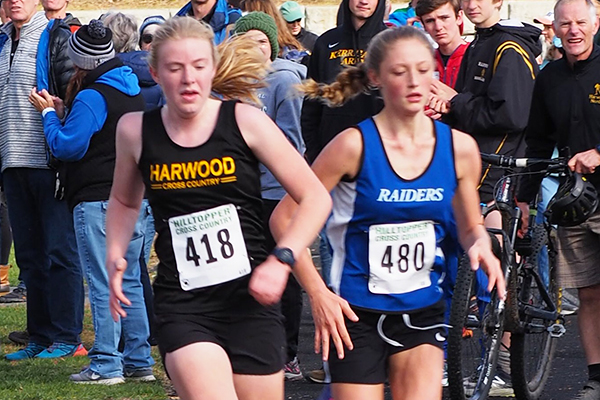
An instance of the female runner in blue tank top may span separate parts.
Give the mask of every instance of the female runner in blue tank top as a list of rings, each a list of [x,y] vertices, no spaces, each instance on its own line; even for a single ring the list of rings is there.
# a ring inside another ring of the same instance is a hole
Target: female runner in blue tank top
[[[489,236],[482,224],[476,187],[479,179],[480,161],[477,145],[471,137],[432,120],[425,115],[424,108],[429,96],[434,66],[433,51],[425,35],[411,27],[382,31],[370,43],[364,65],[343,71],[331,86],[306,85],[307,94],[338,104],[371,83],[379,88],[386,106],[380,113],[341,133],[325,148],[313,165],[313,169],[327,189],[332,191],[333,212],[327,224],[327,233],[334,252],[331,281],[335,292],[349,303],[349,308],[331,304],[332,298],[317,277],[308,257],[299,258],[295,272],[310,296],[317,330],[315,341],[317,349],[322,346],[324,359],[329,358],[333,395],[336,400],[383,399],[383,385],[388,378],[394,399],[440,399],[442,394],[443,346],[445,340],[444,305],[441,283],[446,267],[445,254],[451,254],[457,245],[454,218],[461,244],[468,252],[474,269],[481,265],[489,276],[490,288],[497,284],[499,293],[504,297],[505,288],[499,262],[492,254]],[[291,198],[285,198],[270,221],[274,232],[282,231],[295,209]],[[325,316],[332,314],[345,315],[346,330],[328,325]],[[329,354],[330,339],[338,349]],[[349,351],[343,351],[342,341]]]
[[[126,264],[124,256],[142,198],[145,191],[155,214],[157,235],[156,248],[160,263],[154,285],[159,347],[167,371],[181,399],[237,400],[282,400],[284,395],[283,378],[284,331],[279,310],[275,306],[285,287],[294,258],[309,245],[326,219],[332,200],[301,157],[267,115],[253,106],[215,99],[210,95],[213,90],[224,97],[248,96],[261,77],[255,73],[257,64],[264,70],[264,62],[254,40],[241,37],[230,41],[227,61],[221,60],[213,44],[213,33],[208,25],[188,17],[178,17],[165,22],[155,34],[149,60],[153,76],[163,89],[167,105],[152,112],[125,114],[117,126],[115,171],[107,217],[107,267],[110,278],[110,306],[114,319],[126,317],[125,308],[131,302],[122,294],[121,283]],[[286,233],[277,240],[278,251],[269,256],[264,247],[259,162],[265,164],[300,207]]]

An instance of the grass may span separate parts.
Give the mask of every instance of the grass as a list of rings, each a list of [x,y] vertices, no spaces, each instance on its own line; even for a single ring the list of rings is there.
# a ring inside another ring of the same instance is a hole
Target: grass
[[[26,322],[26,309],[24,304],[0,306],[0,342],[2,359],[0,359],[0,399],[5,400],[136,400],[163,400],[169,397],[167,393],[172,391],[160,362],[160,356],[157,349],[153,347],[153,355],[157,363],[154,368],[157,381],[152,383],[141,383],[129,382],[124,384],[111,386],[97,385],[79,385],[69,382],[68,378],[70,374],[79,372],[81,368],[89,363],[89,359],[85,357],[75,357],[51,360],[29,360],[18,362],[9,362],[3,359],[4,354],[18,350],[20,347],[15,345],[6,338],[11,331],[24,330]],[[89,306],[86,305],[82,341],[87,349],[91,348],[94,339],[93,328]],[[10,281],[13,286],[18,283],[18,268],[12,267],[9,276]],[[14,257],[11,253],[11,265],[15,266]]]

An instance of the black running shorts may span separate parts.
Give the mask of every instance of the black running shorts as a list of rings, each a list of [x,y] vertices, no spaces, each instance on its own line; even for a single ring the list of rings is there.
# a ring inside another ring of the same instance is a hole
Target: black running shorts
[[[358,323],[346,319],[346,325],[354,346],[352,351],[345,350],[345,356],[343,360],[338,359],[334,343],[330,342],[329,366],[333,383],[381,384],[386,381],[388,370],[388,358],[397,353],[425,344],[429,344],[443,349],[447,334],[447,330],[444,323],[445,302],[443,300],[430,307],[413,312],[401,314],[385,314],[369,311],[353,309],[359,318]]]
[[[157,314],[158,337],[159,349],[164,363],[165,355],[189,344],[204,342],[215,343],[224,349],[229,357],[234,374],[263,375],[268,375],[276,373],[282,370],[284,364],[285,344],[285,335],[281,313],[279,307],[265,307],[256,302],[253,298],[249,297],[242,307],[221,312],[214,312],[199,314]]]

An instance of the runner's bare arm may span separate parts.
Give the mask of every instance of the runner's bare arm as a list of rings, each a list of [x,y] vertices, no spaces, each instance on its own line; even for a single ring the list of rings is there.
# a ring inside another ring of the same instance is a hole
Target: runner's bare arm
[[[238,104],[235,111],[237,123],[246,142],[258,159],[269,169],[284,188],[300,206],[295,217],[284,234],[277,239],[277,246],[290,248],[296,257],[308,247],[325,221],[331,209],[331,198],[299,153],[295,150],[278,127],[265,113],[254,107],[243,104]],[[262,304],[274,304],[279,300],[286,285],[290,268],[285,267],[273,256],[269,256],[265,262],[254,269],[249,288],[251,294]]]
[[[489,277],[489,292],[496,285],[499,298],[505,298],[505,282],[499,260],[495,257],[492,251],[490,237],[483,224],[480,208],[479,197],[477,193],[477,186],[481,169],[481,161],[478,146],[472,137],[454,129],[453,136],[456,172],[458,183],[453,203],[460,243],[470,257],[471,265],[474,270],[481,266]]]
[[[358,321],[357,317],[345,300],[331,292],[326,286],[314,266],[308,252],[304,252],[298,259],[294,272],[295,276],[309,295],[315,327],[315,352],[322,351],[322,359],[327,360],[329,352],[330,337],[333,341],[340,359],[344,357],[344,345],[351,350],[353,345],[344,323],[344,315],[354,321]],[[313,165],[313,170],[329,192],[331,191],[344,176],[354,177],[358,173],[362,151],[362,142],[359,131],[353,128],[340,133],[322,152]],[[285,231],[297,209],[297,205],[290,196],[286,196],[275,210],[271,218],[271,230],[276,238]]]
[[[118,123],[116,133],[116,160],[114,177],[108,207],[106,221],[106,230],[107,252],[106,265],[109,277],[109,304],[112,316],[116,320],[120,317],[127,317],[120,303],[130,305],[130,301],[125,296],[122,291],[122,278],[127,266],[124,256],[131,239],[135,224],[138,218],[140,206],[144,195],[144,186],[140,172],[137,165],[141,154],[142,143],[141,139],[142,113],[131,113],[123,116]]]

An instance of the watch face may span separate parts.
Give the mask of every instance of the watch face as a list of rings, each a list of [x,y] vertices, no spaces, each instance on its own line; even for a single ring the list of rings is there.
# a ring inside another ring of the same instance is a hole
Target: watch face
[[[295,260],[292,249],[287,248],[275,248],[272,253],[277,259],[283,263],[287,264],[291,266],[294,266],[295,262]]]

